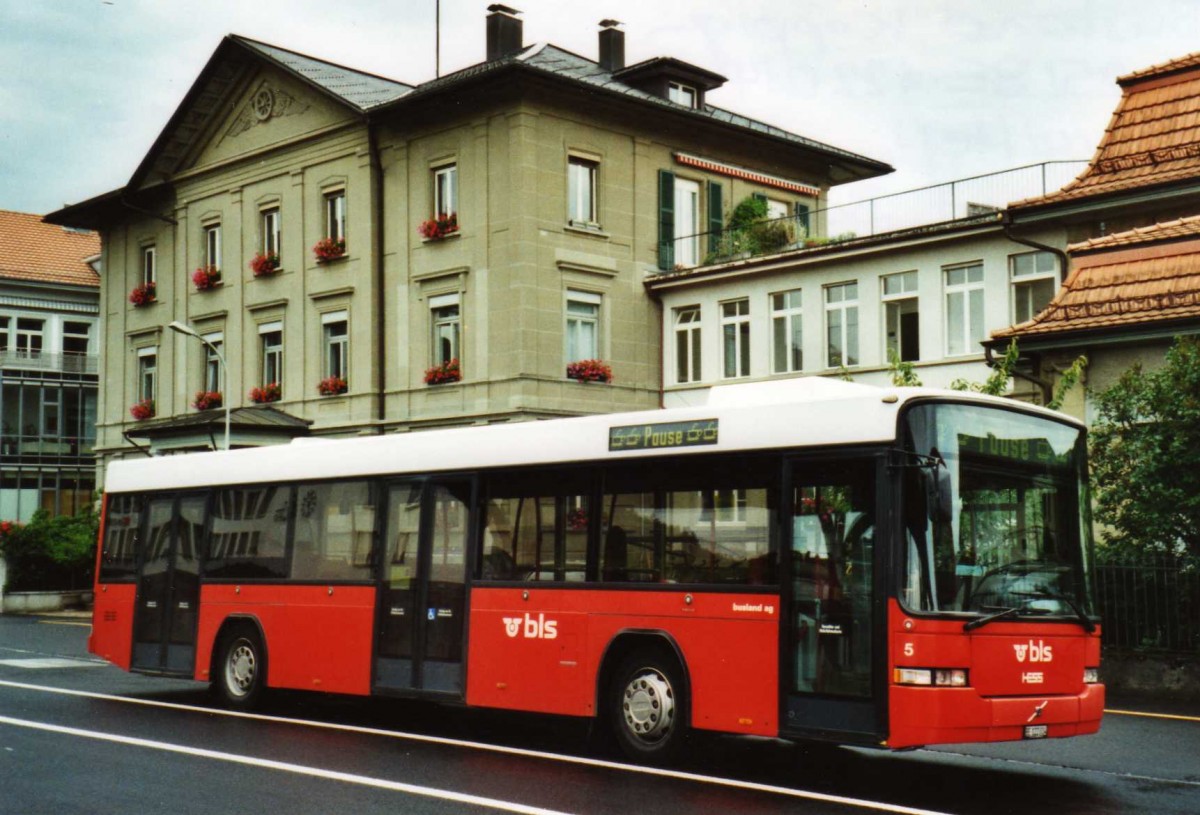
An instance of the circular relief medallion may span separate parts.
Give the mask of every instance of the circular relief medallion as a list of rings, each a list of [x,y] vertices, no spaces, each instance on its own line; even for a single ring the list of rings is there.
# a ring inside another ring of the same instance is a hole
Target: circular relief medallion
[[[255,94],[252,100],[252,106],[256,116],[259,121],[264,121],[272,115],[274,107],[275,101],[273,92],[268,88],[264,87]]]

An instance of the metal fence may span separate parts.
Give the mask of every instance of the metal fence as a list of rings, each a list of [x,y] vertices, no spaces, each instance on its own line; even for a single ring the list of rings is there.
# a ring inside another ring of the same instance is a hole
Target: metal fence
[[[681,269],[814,246],[996,213],[1010,203],[1056,191],[1086,168],[1086,161],[1049,161],[810,211],[806,209],[756,223],[694,234],[678,235],[659,244],[660,269]]]
[[[1127,649],[1149,649],[1193,654],[1200,653],[1200,567],[1195,563],[1168,557],[1147,558],[1134,561],[1101,563],[1097,569],[1098,601],[1103,618],[1103,646]]]

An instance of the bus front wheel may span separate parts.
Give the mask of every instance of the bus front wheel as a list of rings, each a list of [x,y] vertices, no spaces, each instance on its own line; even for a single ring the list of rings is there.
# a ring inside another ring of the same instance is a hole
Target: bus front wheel
[[[615,673],[610,692],[609,713],[618,743],[626,756],[640,763],[660,764],[677,755],[687,734],[686,701],[681,669],[676,661],[654,650],[637,650],[624,657]]]
[[[259,701],[265,684],[266,670],[266,655],[260,635],[250,627],[239,627],[224,637],[215,679],[218,692],[223,701],[230,707],[246,710],[253,708]]]

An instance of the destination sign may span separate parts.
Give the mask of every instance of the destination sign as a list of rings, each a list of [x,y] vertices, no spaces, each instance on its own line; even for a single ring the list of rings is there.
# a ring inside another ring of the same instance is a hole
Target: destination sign
[[[718,419],[713,419],[691,421],[643,424],[610,428],[609,443],[609,451],[618,451],[699,446],[716,444],[718,440]]]
[[[982,437],[965,434],[958,434],[959,449],[963,453],[999,458],[1059,465],[1066,464],[1071,456],[1069,452],[1061,456],[1056,455],[1048,440],[1043,438],[1015,439],[997,437],[991,434]]]

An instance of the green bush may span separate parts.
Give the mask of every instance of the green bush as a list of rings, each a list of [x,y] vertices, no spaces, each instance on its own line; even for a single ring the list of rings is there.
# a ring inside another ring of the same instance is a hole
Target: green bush
[[[98,518],[91,510],[72,516],[53,516],[40,509],[26,525],[7,523],[0,524],[0,555],[4,556],[8,567],[6,591],[45,591],[82,589],[91,587],[98,529]]]

